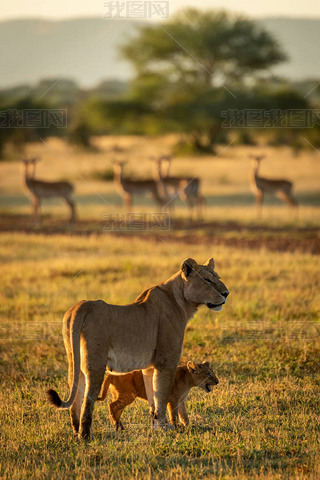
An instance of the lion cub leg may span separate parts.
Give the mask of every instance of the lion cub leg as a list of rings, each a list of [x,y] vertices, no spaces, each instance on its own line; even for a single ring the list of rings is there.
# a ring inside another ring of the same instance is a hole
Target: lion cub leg
[[[109,404],[109,410],[112,421],[116,430],[120,430],[118,429],[124,430],[124,427],[120,419],[123,412],[126,407],[127,406],[132,403],[134,399],[133,397],[133,400],[129,399],[118,399]]]
[[[112,397],[112,401],[109,405],[109,411],[112,422],[116,430],[125,429],[120,419],[124,409],[134,401],[138,397],[145,398],[142,372],[136,371],[124,375],[110,375],[110,389]]]
[[[176,403],[170,402],[168,403],[168,407],[169,417],[170,423],[174,425],[174,427],[177,427],[178,421],[178,404]]]
[[[169,401],[168,406],[169,418],[171,423],[176,427],[177,427],[178,423],[178,417],[183,426],[187,426],[189,424],[189,420],[184,401],[183,398],[175,399],[175,401]]]
[[[93,370],[89,370],[85,372],[86,382],[86,386],[84,398],[81,411],[79,434],[79,438],[90,440],[91,436],[92,414],[93,414],[94,404],[98,397],[100,392],[104,377],[105,371],[105,365],[104,365],[98,369]]]
[[[185,426],[186,426],[189,424],[189,420],[185,405],[184,401],[181,401],[179,404],[178,408],[179,418],[181,423]]]

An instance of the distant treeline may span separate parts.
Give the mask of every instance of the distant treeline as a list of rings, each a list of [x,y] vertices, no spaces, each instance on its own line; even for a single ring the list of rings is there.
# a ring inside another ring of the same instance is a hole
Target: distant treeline
[[[173,17],[166,25],[166,34],[160,25],[144,26],[133,40],[121,48],[120,55],[130,61],[136,73],[135,77],[129,82],[112,79],[105,80],[92,89],[83,89],[70,79],[53,78],[42,80],[35,86],[23,85],[0,91],[1,126],[0,133],[0,157],[6,157],[8,144],[15,151],[22,152],[26,143],[50,136],[59,136],[82,148],[92,148],[92,136],[126,134],[157,135],[170,132],[178,133],[181,139],[174,153],[213,153],[216,144],[229,142],[231,137],[241,144],[254,144],[258,136],[264,135],[269,143],[276,145],[289,145],[297,152],[308,145],[304,136],[315,146],[320,146],[320,130],[316,116],[310,117],[311,110],[320,108],[319,94],[316,79],[293,83],[286,79],[276,78],[270,73],[272,67],[286,60],[286,55],[270,34],[250,20],[219,11],[200,12],[194,9],[188,9]],[[26,124],[10,126],[10,112],[37,111],[48,109],[64,109],[67,113],[67,123],[65,128],[59,128],[54,123],[44,124],[37,122]]]

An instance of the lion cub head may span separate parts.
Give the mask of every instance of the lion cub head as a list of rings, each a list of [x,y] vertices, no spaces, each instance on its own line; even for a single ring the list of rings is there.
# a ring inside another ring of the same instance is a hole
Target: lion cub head
[[[188,258],[183,263],[181,267],[181,276],[184,281],[184,296],[187,301],[198,306],[205,305],[211,310],[220,311],[225,303],[229,292],[225,284],[221,281],[219,276],[214,269],[215,265],[213,258],[211,258],[203,265],[199,265],[193,258]]]
[[[218,378],[210,367],[209,362],[205,362],[198,364],[194,363],[193,361],[189,361],[187,364],[188,371],[192,378],[194,382],[195,386],[201,388],[207,392],[207,393],[211,392],[213,386],[217,385],[219,382]]]

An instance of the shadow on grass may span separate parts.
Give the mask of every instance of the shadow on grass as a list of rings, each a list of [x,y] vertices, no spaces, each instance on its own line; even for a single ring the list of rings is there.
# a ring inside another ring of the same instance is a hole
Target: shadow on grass
[[[246,193],[221,195],[210,195],[205,197],[207,206],[251,206],[255,205],[255,197],[249,192]],[[98,195],[94,193],[90,194],[74,196],[76,204],[84,206],[111,204],[113,206],[122,206],[123,202],[121,197],[116,193],[106,194],[101,191]],[[30,200],[27,195],[19,194],[2,194],[0,197],[0,207],[22,207],[30,204]],[[316,190],[311,192],[305,191],[294,195],[300,206],[320,206],[320,191]],[[137,206],[156,206],[151,197],[145,196],[134,196],[134,204]],[[265,195],[264,205],[269,206],[284,205],[275,195]],[[62,203],[59,199],[48,199],[43,202],[44,205],[58,205]],[[178,198],[173,201],[176,206],[180,207],[186,205]]]
[[[244,193],[240,194],[224,195],[216,196],[214,195],[206,197],[206,201],[208,206],[251,206],[255,205],[255,198],[252,194],[248,193]],[[304,206],[320,206],[320,191],[312,191],[310,192],[303,192],[294,195],[299,205]],[[274,195],[265,195],[264,201],[264,205],[269,206],[283,205],[283,202]]]

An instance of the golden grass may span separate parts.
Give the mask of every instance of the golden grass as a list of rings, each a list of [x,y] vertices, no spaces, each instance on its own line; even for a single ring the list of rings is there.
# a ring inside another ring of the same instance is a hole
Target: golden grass
[[[267,156],[262,163],[261,172],[265,176],[286,177],[294,182],[296,192],[319,191],[320,168],[319,153],[309,150],[304,151],[298,156],[294,156],[290,147],[277,148],[266,146],[256,147],[232,146],[219,146],[217,155],[194,157],[176,157],[173,162],[172,174],[183,174],[189,176],[198,175],[203,181],[203,193],[207,196],[240,193],[249,193],[248,173],[251,165],[248,155],[252,153],[261,152]],[[75,182],[77,194],[81,195],[92,192],[89,186],[80,179],[79,174],[88,179],[92,171],[104,170],[112,167],[111,161],[115,158],[120,158],[128,160],[129,164],[125,167],[128,174],[138,177],[152,177],[152,163],[149,159],[151,155],[158,155],[170,152],[176,140],[176,136],[170,136],[147,139],[143,137],[102,137],[95,140],[99,151],[90,153],[78,151],[59,138],[48,138],[45,144],[41,143],[28,144],[26,151],[26,156],[37,156],[41,158],[37,170],[39,177],[50,180],[65,178]],[[0,186],[1,192],[14,193],[23,192],[22,170],[17,158],[17,162],[1,162],[0,167],[1,173]],[[107,193],[114,191],[112,186],[103,182],[91,180],[90,184],[99,190]],[[116,144],[121,151],[112,151]]]
[[[2,278],[1,316],[2,320],[1,364],[2,456],[0,468],[1,478],[224,478],[317,478],[319,447],[319,389],[320,385],[318,319],[319,297],[319,258],[308,254],[242,250],[221,246],[186,244],[173,239],[168,244],[146,238],[93,235],[84,238],[64,236],[25,235],[19,234],[1,234]],[[64,397],[68,391],[66,376],[67,365],[60,331],[62,314],[69,306],[83,298],[101,298],[113,303],[128,303],[146,287],[165,279],[177,270],[183,258],[191,255],[201,262],[213,254],[216,259],[217,269],[230,290],[230,302],[220,314],[214,314],[202,306],[187,328],[183,352],[183,359],[210,360],[221,381],[211,396],[193,389],[188,404],[191,426],[184,431],[151,433],[147,405],[137,402],[126,410],[123,420],[128,429],[118,434],[111,429],[106,403],[97,406],[94,415],[95,441],[89,445],[80,444],[73,438],[67,412],[57,411],[46,403],[45,389],[54,385]]]
[[[203,181],[203,191],[209,202],[206,217],[209,227],[187,221],[187,209],[179,203],[175,213],[181,223],[167,232],[128,232],[122,235],[103,231],[103,215],[112,211],[69,167],[69,163],[118,209],[122,211],[113,183],[92,180],[92,172],[110,168],[115,143],[125,150],[119,154],[130,159],[127,169],[137,176],[151,175],[149,155],[169,151],[175,139],[170,137],[147,140],[141,137],[99,138],[100,153],[78,153],[60,140],[50,139],[48,145],[64,158],[59,158],[44,144],[29,145],[29,153],[42,156],[38,176],[49,179],[65,178],[75,182],[81,223],[73,228],[65,227],[66,209],[54,202],[44,206],[44,228],[14,230],[20,220],[29,225],[30,204],[24,200],[20,165],[15,162],[0,163],[1,212],[10,214],[7,226],[0,235],[1,278],[0,305],[1,324],[0,359],[1,442],[0,477],[6,479],[33,478],[116,479],[120,478],[185,479],[203,478],[246,479],[319,478],[320,343],[319,338],[319,256],[310,253],[320,237],[315,228],[319,223],[319,190],[320,162],[314,152],[303,152],[299,158],[293,158],[289,149],[265,148],[267,157],[261,168],[266,175],[287,176],[295,182],[295,191],[301,203],[298,220],[289,216],[286,208],[269,201],[262,220],[258,221],[248,185],[248,148],[237,147],[222,151],[220,157],[182,158],[174,160],[173,173],[199,174]],[[73,436],[67,412],[59,412],[46,403],[45,392],[49,386],[57,388],[62,396],[67,397],[67,363],[61,335],[61,320],[66,309],[79,300],[101,298],[111,303],[130,303],[142,290],[167,278],[178,269],[183,258],[191,256],[202,262],[214,255],[218,271],[231,292],[224,310],[217,315],[202,306],[186,329],[182,359],[209,360],[221,381],[211,395],[192,389],[187,407],[192,424],[185,431],[151,432],[147,405],[136,402],[124,412],[123,420],[127,428],[124,432],[113,432],[109,421],[106,402],[96,406],[93,425],[96,439],[90,444],[79,443]],[[152,202],[140,199],[137,210],[154,211]]]

